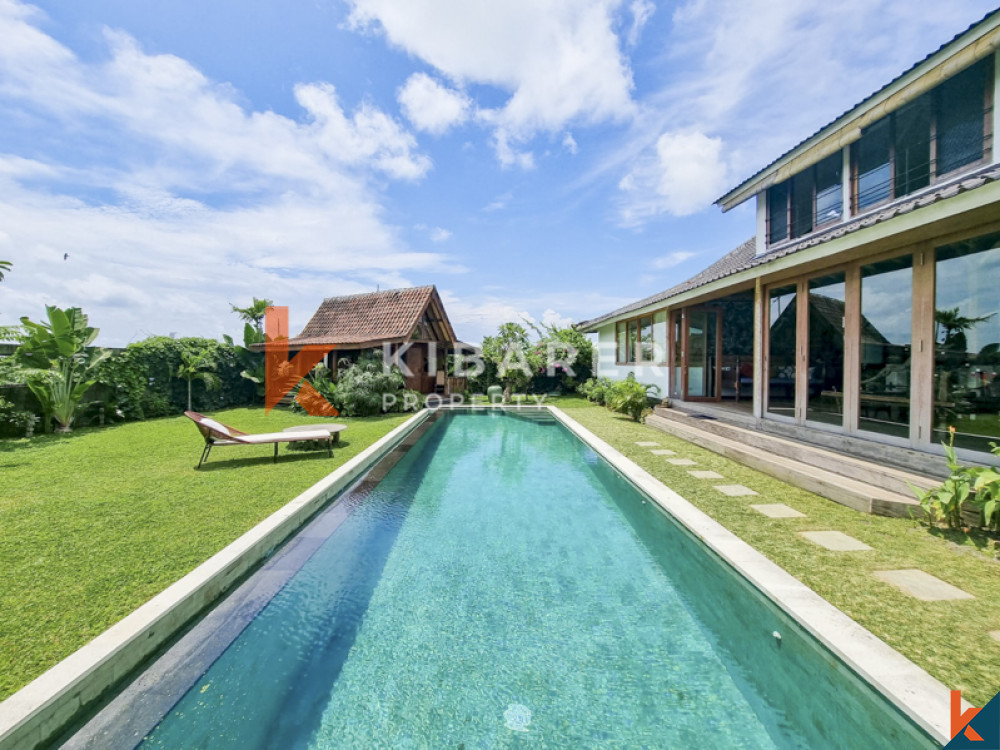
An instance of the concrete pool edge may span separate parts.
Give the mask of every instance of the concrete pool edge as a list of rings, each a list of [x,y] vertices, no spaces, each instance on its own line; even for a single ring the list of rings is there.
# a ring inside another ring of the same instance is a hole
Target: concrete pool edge
[[[546,404],[545,408],[564,426],[599,455],[792,618],[914,723],[943,745],[950,741],[950,691],[946,686],[849,617],[800,581],[672,490],[557,407]]]
[[[289,502],[183,577],[0,703],[0,750],[20,750],[42,746],[51,741],[80,714],[168,641],[190,621],[229,590],[233,584],[293,534],[336,494],[346,489],[434,414],[432,410],[421,410]]]

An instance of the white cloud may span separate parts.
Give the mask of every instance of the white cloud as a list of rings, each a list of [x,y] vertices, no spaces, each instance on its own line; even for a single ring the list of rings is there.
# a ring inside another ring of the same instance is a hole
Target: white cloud
[[[461,86],[467,83],[490,85],[511,94],[499,108],[479,110],[478,119],[494,129],[494,145],[502,164],[531,168],[531,154],[520,147],[540,132],[558,132],[571,122],[591,123],[628,120],[634,112],[632,72],[615,33],[615,20],[624,0],[581,0],[572,3],[559,0],[413,0],[403,3],[392,0],[348,0],[351,7],[349,22],[355,29],[374,29],[383,33],[389,42],[424,61]]]
[[[108,59],[86,63],[34,25],[42,16],[32,8],[7,0],[0,3],[0,117],[9,124],[31,119],[33,144],[60,143],[59,155],[0,153],[0,257],[13,261],[16,271],[3,284],[3,312],[11,317],[42,314],[42,303],[82,306],[102,332],[101,344],[118,345],[149,332],[212,335],[238,328],[227,303],[245,301],[254,295],[292,303],[292,326],[303,324],[322,297],[408,283],[407,272],[460,271],[445,255],[410,251],[385,219],[373,178],[418,179],[431,167],[429,159],[417,151],[415,139],[401,124],[368,101],[346,112],[331,84],[299,83],[294,93],[303,110],[301,119],[248,109],[230,86],[213,81],[176,55],[147,55],[129,35],[107,31]],[[4,139],[8,152],[16,149],[17,138]]]
[[[432,230],[430,235],[432,242],[438,243],[446,241],[452,237],[452,232],[446,229],[439,227],[437,227]]]
[[[443,134],[451,128],[468,120],[472,106],[471,100],[464,93],[447,88],[424,73],[413,73],[399,91],[397,97],[405,117],[418,129],[437,135]]]
[[[659,270],[665,270],[680,264],[691,258],[695,257],[698,253],[687,251],[675,251],[667,255],[652,259],[649,264],[652,268]]]
[[[496,198],[484,207],[483,211],[488,212],[492,212],[505,209],[512,199],[513,197],[513,193],[509,191]]]
[[[689,215],[707,208],[727,186],[728,171],[722,156],[722,139],[709,137],[701,133],[677,133],[669,132],[661,135],[657,140],[654,153],[646,156],[618,184],[627,197],[621,209],[621,218],[626,225],[633,225],[651,216],[663,213],[679,216]]]
[[[571,317],[563,316],[555,310],[551,308],[547,308],[542,315],[541,322],[544,327],[566,328],[572,325],[575,320]]]
[[[633,0],[629,8],[633,18],[632,24],[627,35],[627,41],[629,46],[635,46],[638,42],[643,28],[657,8],[651,0]]]
[[[571,132],[567,132],[564,136],[562,143],[563,147],[572,154],[578,154],[578,145]]]

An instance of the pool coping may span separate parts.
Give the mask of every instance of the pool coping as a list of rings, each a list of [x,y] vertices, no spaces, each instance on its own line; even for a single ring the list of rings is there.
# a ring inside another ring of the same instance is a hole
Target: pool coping
[[[936,741],[945,746],[950,740],[950,691],[945,685],[894,649],[789,573],[654,477],[557,407],[545,404],[545,408],[564,426],[591,448],[773,602]]]
[[[355,481],[435,413],[424,408],[293,499],[203,563],[61,661],[0,704],[0,750],[23,750],[39,747],[53,740],[82,713],[104,697],[106,693],[224,594],[249,571],[297,531],[336,494],[350,487]]]

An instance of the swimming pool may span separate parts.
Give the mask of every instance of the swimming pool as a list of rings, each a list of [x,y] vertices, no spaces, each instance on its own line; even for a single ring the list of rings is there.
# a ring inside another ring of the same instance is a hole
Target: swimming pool
[[[145,738],[142,748],[516,747],[526,742],[539,747],[695,747],[772,748],[809,747],[934,747],[938,745],[668,516],[559,423],[492,413],[443,413],[396,463],[337,504],[335,528]]]

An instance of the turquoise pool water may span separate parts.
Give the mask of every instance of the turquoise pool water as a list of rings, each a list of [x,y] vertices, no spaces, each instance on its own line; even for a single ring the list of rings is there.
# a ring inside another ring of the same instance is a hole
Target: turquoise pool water
[[[590,748],[904,748],[937,746],[660,511],[564,427],[500,414],[445,413],[401,459],[146,738],[143,748]]]

